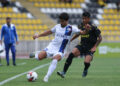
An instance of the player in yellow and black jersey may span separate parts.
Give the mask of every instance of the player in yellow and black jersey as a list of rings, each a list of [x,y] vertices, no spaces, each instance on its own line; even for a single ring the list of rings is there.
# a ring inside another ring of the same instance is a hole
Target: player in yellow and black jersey
[[[63,78],[64,78],[67,71],[72,62],[73,58],[76,57],[83,55],[85,56],[84,65],[85,66],[84,69],[82,76],[84,77],[86,76],[88,72],[88,68],[90,67],[90,62],[92,61],[93,55],[96,50],[97,47],[100,43],[102,39],[101,35],[101,31],[94,25],[90,22],[90,13],[88,12],[84,12],[82,15],[82,22],[79,26],[78,25],[79,29],[84,30],[86,30],[86,28],[89,28],[89,30],[87,34],[83,35],[81,35],[81,40],[80,44],[77,45],[72,51],[69,55],[66,61],[62,72],[57,72],[57,74],[61,76]],[[73,36],[73,39],[72,37],[71,41],[78,37],[79,37],[80,34]]]

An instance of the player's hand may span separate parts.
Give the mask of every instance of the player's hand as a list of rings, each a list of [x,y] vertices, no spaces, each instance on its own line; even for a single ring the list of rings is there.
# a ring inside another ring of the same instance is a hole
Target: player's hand
[[[88,32],[91,28],[91,25],[87,24],[86,23],[85,27]]]
[[[92,49],[89,51],[94,52],[96,51],[96,47],[92,47],[94,48],[90,48]]]
[[[2,45],[2,40],[0,40],[0,44]]]
[[[39,37],[36,33],[33,37],[34,40]]]

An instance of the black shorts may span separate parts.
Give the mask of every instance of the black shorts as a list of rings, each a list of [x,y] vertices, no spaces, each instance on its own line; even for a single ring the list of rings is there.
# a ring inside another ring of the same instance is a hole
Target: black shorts
[[[80,52],[80,56],[84,56],[89,55],[93,57],[94,53],[95,52],[91,52],[89,48],[85,46],[79,45],[76,46],[76,47]]]

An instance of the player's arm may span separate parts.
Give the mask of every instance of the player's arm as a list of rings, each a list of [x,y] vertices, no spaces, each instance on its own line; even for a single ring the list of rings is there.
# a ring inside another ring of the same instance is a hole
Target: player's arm
[[[1,32],[0,43],[2,46],[2,39],[4,35],[4,26],[2,26]]]
[[[78,38],[80,34],[75,34],[70,41],[72,42],[74,39]]]
[[[79,33],[74,35],[71,40],[71,42],[75,39],[79,37],[80,35],[84,35],[88,33],[88,30],[80,30],[80,32]]]
[[[84,35],[88,33],[88,30],[81,30],[80,33],[80,35]]]
[[[78,33],[74,35],[70,41],[72,42],[73,40],[77,38],[81,35],[84,35],[88,33],[91,27],[89,24],[86,24],[85,27],[87,29],[83,30],[79,30],[79,32],[76,32]],[[79,26],[78,28],[80,29]]]
[[[47,36],[53,33],[52,32],[51,30],[48,30],[40,34],[36,34],[33,36],[33,40],[34,39],[41,37]]]
[[[99,37],[98,36],[97,41],[93,48],[92,47],[91,52],[95,52],[96,50],[96,49],[101,42],[102,40],[102,36],[100,34]]]
[[[16,44],[19,44],[18,40],[18,36],[16,31],[16,27],[14,25],[14,32],[16,40]]]
[[[88,33],[91,27],[89,24],[86,24],[85,27],[87,29],[83,30],[80,30],[79,33],[76,34],[72,37],[71,42],[75,39],[81,35],[84,35]]]
[[[85,30],[80,30],[80,35],[84,35],[88,33],[91,28],[92,27],[88,24],[85,25]]]

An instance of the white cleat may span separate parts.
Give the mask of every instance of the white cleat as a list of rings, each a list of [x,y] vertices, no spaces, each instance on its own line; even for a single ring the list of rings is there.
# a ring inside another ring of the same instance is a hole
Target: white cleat
[[[48,82],[48,78],[49,80],[48,76],[45,76],[43,80],[44,82]]]

